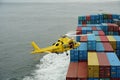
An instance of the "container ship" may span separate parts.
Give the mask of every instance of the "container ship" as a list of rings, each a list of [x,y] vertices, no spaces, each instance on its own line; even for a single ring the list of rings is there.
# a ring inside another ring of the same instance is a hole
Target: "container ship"
[[[76,41],[80,42],[81,44],[80,46],[70,51],[70,61],[68,69],[66,76],[66,80],[120,80],[120,15],[118,14],[98,14],[96,15],[78,16],[78,25],[76,29],[76,33],[77,35],[86,34],[92,34],[90,35],[80,36],[76,36]]]

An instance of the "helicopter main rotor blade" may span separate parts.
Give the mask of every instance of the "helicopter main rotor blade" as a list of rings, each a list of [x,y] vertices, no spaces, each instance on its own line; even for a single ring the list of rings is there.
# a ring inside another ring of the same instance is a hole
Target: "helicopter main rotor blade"
[[[71,37],[81,36],[92,35],[94,33],[82,34],[77,34],[76,35],[77,31],[71,31],[66,34],[64,35]],[[78,32],[79,32],[79,31],[78,30]]]

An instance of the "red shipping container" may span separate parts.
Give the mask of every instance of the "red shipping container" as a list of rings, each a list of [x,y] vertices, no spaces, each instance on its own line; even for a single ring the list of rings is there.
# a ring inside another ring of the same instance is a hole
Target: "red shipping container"
[[[105,36],[100,36],[101,43],[102,42],[109,42],[108,38]]]
[[[78,65],[78,80],[87,80],[87,78],[88,72],[87,74],[88,70],[87,72],[88,68],[87,62],[79,62]]]
[[[82,25],[86,25],[87,22],[86,21],[82,21]]]
[[[81,36],[80,39],[81,42],[87,42],[87,36]]]
[[[96,31],[97,29],[94,25],[92,28],[93,31]]]
[[[105,53],[99,53],[97,54],[98,58],[98,61],[100,66],[99,67],[100,72],[99,70],[100,73],[99,74],[100,79],[101,78],[106,78],[110,77],[110,64]]]
[[[114,26],[114,27],[113,31],[118,32],[119,28],[117,24],[113,24]]]
[[[110,23],[108,23],[108,31],[113,31],[114,25]]]
[[[104,36],[106,34],[101,30],[99,31],[98,32],[99,36]]]
[[[120,36],[120,25],[119,27],[119,32],[118,30]]]
[[[90,19],[90,15],[87,15],[86,18],[87,21],[91,20]]]
[[[68,70],[66,77],[66,80],[77,80],[77,76],[78,66],[78,62],[70,62]]]
[[[111,19],[112,19],[112,14],[108,14],[108,18]]]
[[[82,27],[77,27],[76,32],[76,34],[82,34]]]
[[[120,80],[120,78],[112,78],[109,80]]]
[[[107,42],[103,43],[103,45],[106,53],[107,52],[114,52],[114,51],[110,43],[108,42]]]

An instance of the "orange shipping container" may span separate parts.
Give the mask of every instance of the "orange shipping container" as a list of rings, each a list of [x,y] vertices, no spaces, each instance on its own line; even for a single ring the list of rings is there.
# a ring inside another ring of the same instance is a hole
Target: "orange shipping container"
[[[69,65],[68,71],[66,76],[66,80],[77,80],[77,76],[78,66],[78,62],[71,62]]]

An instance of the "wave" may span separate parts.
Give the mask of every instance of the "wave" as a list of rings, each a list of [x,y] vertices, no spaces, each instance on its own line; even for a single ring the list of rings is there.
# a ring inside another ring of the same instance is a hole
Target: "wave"
[[[24,76],[26,77],[22,80],[66,80],[66,75],[69,63],[70,60],[68,59],[70,59],[68,55],[67,57],[65,53],[61,54],[57,54],[59,55],[55,54],[48,54],[44,56],[43,57],[40,61],[40,62],[41,63],[36,65],[37,69],[36,70],[35,69],[33,73],[30,74],[33,76]]]

